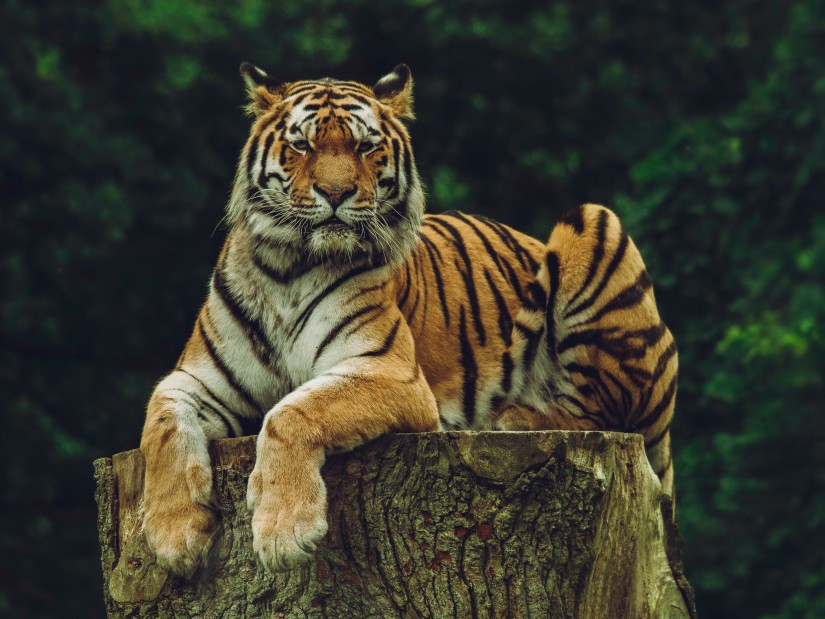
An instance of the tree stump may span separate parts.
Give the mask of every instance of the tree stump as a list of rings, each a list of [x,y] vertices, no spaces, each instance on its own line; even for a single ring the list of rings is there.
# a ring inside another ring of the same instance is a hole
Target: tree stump
[[[252,549],[250,517],[245,505],[246,482],[255,460],[255,437],[215,441],[210,445],[216,490],[222,504],[223,526],[207,564],[190,582],[172,577],[156,565],[139,527],[144,461],[138,449],[95,461],[106,610],[109,617],[268,617],[388,618],[553,617],[597,618],[692,617],[695,613],[686,582],[668,559],[667,531],[660,506],[661,486],[646,461],[642,437],[631,433],[555,432],[459,432],[388,435],[350,453],[329,457],[323,472],[329,491],[329,532],[312,562],[273,576],[257,564]]]

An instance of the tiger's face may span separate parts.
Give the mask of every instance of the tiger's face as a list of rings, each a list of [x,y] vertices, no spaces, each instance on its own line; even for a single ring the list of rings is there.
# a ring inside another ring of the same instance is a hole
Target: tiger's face
[[[230,218],[246,220],[253,234],[268,243],[287,248],[307,258],[348,259],[366,254],[387,263],[401,261],[415,245],[424,207],[423,193],[415,167],[408,132],[400,119],[411,118],[412,82],[408,68],[402,64],[371,88],[359,83],[327,79],[280,84],[252,65],[244,64],[241,68],[251,100],[248,108],[255,118],[251,134],[242,154],[230,208]]]

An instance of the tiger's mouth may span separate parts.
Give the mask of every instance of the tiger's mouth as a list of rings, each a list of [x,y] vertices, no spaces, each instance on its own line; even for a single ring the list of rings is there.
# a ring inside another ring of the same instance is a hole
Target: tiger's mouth
[[[324,220],[316,223],[312,225],[312,230],[322,230],[330,232],[353,230],[353,226],[343,221],[335,215],[334,215]]]
[[[368,250],[370,244],[365,242],[364,235],[360,233],[356,226],[347,223],[333,215],[325,220],[315,223],[307,230],[306,242],[313,253],[330,256],[352,256],[363,253]]]

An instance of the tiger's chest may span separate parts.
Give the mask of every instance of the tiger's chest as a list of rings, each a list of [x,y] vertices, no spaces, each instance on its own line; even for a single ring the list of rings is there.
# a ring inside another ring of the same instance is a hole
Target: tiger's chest
[[[371,303],[368,293],[377,291],[387,276],[383,269],[356,263],[334,268],[317,267],[290,277],[278,278],[265,270],[250,270],[238,275],[233,288],[243,301],[242,316],[256,327],[237,334],[239,342],[246,342],[248,362],[244,372],[257,382],[269,384],[271,404],[351,355],[358,339],[343,337],[354,320],[366,313],[363,308]],[[253,350],[260,340],[265,356]]]

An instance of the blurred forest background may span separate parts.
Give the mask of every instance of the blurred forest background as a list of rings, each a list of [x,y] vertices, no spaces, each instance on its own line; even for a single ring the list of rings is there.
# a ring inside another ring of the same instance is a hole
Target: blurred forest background
[[[825,1],[715,0],[629,2],[625,0],[349,0],[235,0],[85,0],[81,2],[2,1],[0,8],[0,110],[0,194],[3,206],[0,234],[0,455],[3,477],[0,508],[0,614],[20,618],[95,617],[103,614],[91,461],[138,445],[146,400],[156,380],[171,368],[189,332],[225,231],[218,225],[247,128],[238,64],[248,59],[281,78],[334,76],[372,83],[402,60],[412,67],[417,96],[413,140],[433,212],[453,208],[488,214],[544,238],[562,212],[585,200],[613,205],[640,246],[655,284],[660,309],[679,342],[681,373],[674,434],[680,524],[685,539],[687,568],[703,617],[824,617],[825,613],[825,105]]]

